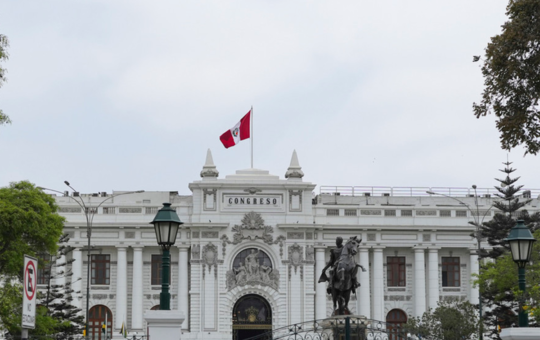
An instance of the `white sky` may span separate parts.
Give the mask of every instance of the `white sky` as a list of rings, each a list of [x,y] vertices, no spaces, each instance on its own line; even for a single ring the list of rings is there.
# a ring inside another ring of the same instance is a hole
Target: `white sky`
[[[479,63],[472,63],[473,55],[482,55],[490,37],[500,32],[507,0],[399,1],[224,1],[57,1],[5,1],[0,12],[0,33],[9,37],[8,81],[0,90],[0,108],[12,118],[14,124],[0,127],[0,186],[25,179],[44,187],[63,190],[65,179],[81,192],[121,190],[169,190],[189,194],[188,183],[198,178],[209,147],[221,177],[250,166],[250,141],[244,141],[230,149],[224,149],[218,138],[254,105],[255,167],[283,177],[295,148],[307,180],[320,185],[463,187],[492,187],[508,155],[501,148],[493,117],[475,119],[471,103],[479,100],[484,85]],[[509,156],[524,186],[537,189],[540,159],[516,148]]]

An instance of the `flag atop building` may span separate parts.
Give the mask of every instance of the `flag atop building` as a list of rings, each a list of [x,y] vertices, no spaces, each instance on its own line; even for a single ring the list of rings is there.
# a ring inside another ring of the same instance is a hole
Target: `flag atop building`
[[[251,109],[237,124],[227,131],[220,136],[220,139],[226,149],[237,144],[242,140],[250,138],[250,129],[251,113]]]

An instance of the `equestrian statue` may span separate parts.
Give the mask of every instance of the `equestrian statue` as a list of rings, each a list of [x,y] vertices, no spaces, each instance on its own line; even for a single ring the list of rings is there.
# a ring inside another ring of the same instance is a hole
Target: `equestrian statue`
[[[319,283],[328,282],[327,293],[331,294],[333,303],[333,311],[332,316],[341,315],[350,315],[351,313],[348,308],[351,292],[356,294],[356,289],[361,285],[357,280],[357,274],[359,266],[365,273],[366,269],[355,262],[355,257],[362,239],[355,236],[348,239],[344,246],[343,243],[343,237],[336,237],[336,244],[337,248],[332,249],[330,255],[330,260],[324,268],[318,281]],[[329,276],[326,275],[326,270],[330,267]]]

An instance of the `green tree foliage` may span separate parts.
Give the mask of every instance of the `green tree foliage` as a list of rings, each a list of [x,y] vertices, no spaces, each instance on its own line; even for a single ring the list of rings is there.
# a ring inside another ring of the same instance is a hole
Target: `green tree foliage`
[[[0,62],[4,61],[8,59],[7,47],[9,46],[9,42],[6,36],[0,34]],[[6,124],[7,123],[11,123],[11,121],[9,117],[0,110],[0,125]],[[2,86],[6,79],[5,75],[6,71],[2,66],[0,63],[0,87]]]
[[[426,312],[420,317],[410,317],[404,327],[408,332],[417,336],[424,340],[461,340],[476,339],[478,331],[478,311],[476,307],[467,301],[459,302],[456,301],[452,302],[447,301],[438,303],[438,307],[435,310],[431,309]]]
[[[27,181],[23,181],[15,183],[11,183],[9,187],[0,188],[0,275],[13,276],[21,276],[24,256],[25,254],[35,256],[40,253],[54,254],[57,249],[57,244],[63,231],[64,218],[57,214],[57,206],[54,199]]]
[[[500,133],[501,148],[508,150],[524,143],[526,153],[537,154],[540,149],[540,108],[538,102],[540,98],[540,0],[510,0],[506,12],[509,19],[502,27],[502,33],[493,37],[487,47],[482,71],[484,78],[484,90],[480,104],[473,103],[474,114],[477,118],[492,113],[497,117],[496,126]]]
[[[486,309],[483,316],[487,331],[494,337],[498,338],[498,327],[510,327],[517,324],[517,313],[519,306],[519,299],[523,297],[517,291],[517,267],[512,260],[508,245],[504,241],[510,231],[516,224],[517,219],[523,219],[526,225],[533,231],[540,229],[540,213],[530,215],[525,208],[532,200],[524,198],[520,195],[522,186],[516,184],[519,179],[510,177],[515,170],[511,166],[511,162],[506,162],[502,171],[506,176],[502,179],[496,179],[500,184],[496,187],[498,199],[493,204],[497,211],[492,220],[483,223],[481,227],[481,234],[487,241],[492,248],[491,250],[480,254],[481,258],[488,258],[492,261],[483,261],[480,272],[478,283],[480,287],[481,298]],[[540,274],[540,266],[532,265],[527,267],[528,283],[539,282],[537,274]]]
[[[535,242],[533,248],[531,262],[526,268],[526,274],[527,292],[525,296],[518,288],[518,269],[512,258],[511,253],[507,251],[501,255],[493,262],[486,262],[483,266],[477,281],[480,286],[480,290],[489,298],[489,305],[490,309],[486,313],[486,319],[493,328],[493,334],[497,334],[497,325],[504,328],[518,325],[518,317],[516,313],[520,309],[520,299],[527,309],[531,310],[533,319],[531,323],[540,323],[540,285],[540,242]],[[540,240],[540,229],[533,234],[536,240]]]
[[[22,285],[18,282],[13,282],[9,279],[2,283],[2,288],[0,291],[0,311],[1,329],[6,337],[9,338],[20,336],[21,332],[21,316],[22,312],[21,308],[23,299],[22,294]],[[37,336],[54,334],[59,325],[60,322],[48,315],[46,307],[38,306],[36,310],[36,316],[35,329],[29,330],[29,334]],[[42,293],[38,292],[38,299],[41,294]]]

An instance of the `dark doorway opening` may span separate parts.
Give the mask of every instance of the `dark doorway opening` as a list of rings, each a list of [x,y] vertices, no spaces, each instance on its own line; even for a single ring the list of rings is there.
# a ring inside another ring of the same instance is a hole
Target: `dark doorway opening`
[[[269,303],[261,296],[255,294],[251,294],[241,297],[236,303],[233,309],[233,340],[241,340],[256,336],[272,330],[272,312]]]

